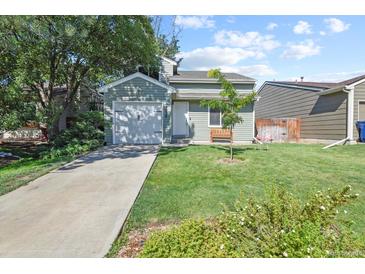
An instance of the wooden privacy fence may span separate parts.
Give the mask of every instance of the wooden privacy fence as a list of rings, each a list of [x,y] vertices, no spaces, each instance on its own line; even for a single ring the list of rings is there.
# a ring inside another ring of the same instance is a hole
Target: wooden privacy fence
[[[300,119],[294,118],[278,118],[276,119],[256,119],[256,138],[262,141],[279,142],[299,142],[300,138],[300,123],[301,125]]]

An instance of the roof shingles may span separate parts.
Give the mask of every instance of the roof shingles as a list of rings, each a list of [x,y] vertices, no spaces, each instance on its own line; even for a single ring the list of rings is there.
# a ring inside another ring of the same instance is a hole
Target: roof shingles
[[[170,82],[179,81],[189,80],[193,81],[197,81],[201,80],[206,81],[216,81],[216,79],[209,78],[208,75],[208,71],[177,71],[179,72],[175,75],[171,76],[168,78]],[[252,78],[236,73],[227,73],[223,72],[223,75],[228,79],[226,80],[235,81],[240,81],[240,82],[244,81],[251,82],[255,82],[256,80]]]

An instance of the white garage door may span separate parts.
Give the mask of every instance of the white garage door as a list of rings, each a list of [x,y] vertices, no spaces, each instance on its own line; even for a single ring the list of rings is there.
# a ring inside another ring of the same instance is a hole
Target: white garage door
[[[158,144],[162,143],[162,103],[131,102],[114,102],[114,144]]]

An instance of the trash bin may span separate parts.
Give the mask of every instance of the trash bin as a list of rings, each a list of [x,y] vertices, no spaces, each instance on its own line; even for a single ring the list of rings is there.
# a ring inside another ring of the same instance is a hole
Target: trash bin
[[[356,124],[358,130],[359,136],[360,143],[361,142],[365,142],[365,121],[358,121]]]

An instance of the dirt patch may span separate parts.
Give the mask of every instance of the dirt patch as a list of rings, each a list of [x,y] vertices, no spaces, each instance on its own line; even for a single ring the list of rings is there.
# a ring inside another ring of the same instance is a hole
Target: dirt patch
[[[152,223],[153,224],[149,224],[146,228],[132,231],[128,234],[128,240],[127,242],[118,253],[118,257],[127,258],[134,258],[138,256],[138,255],[142,250],[145,242],[151,233],[154,232],[166,230],[170,228],[175,224],[172,223],[168,224],[164,224]]]
[[[245,160],[243,159],[239,159],[235,158],[232,160],[228,158],[225,158],[217,160],[217,163],[220,164],[237,164],[245,162]]]

